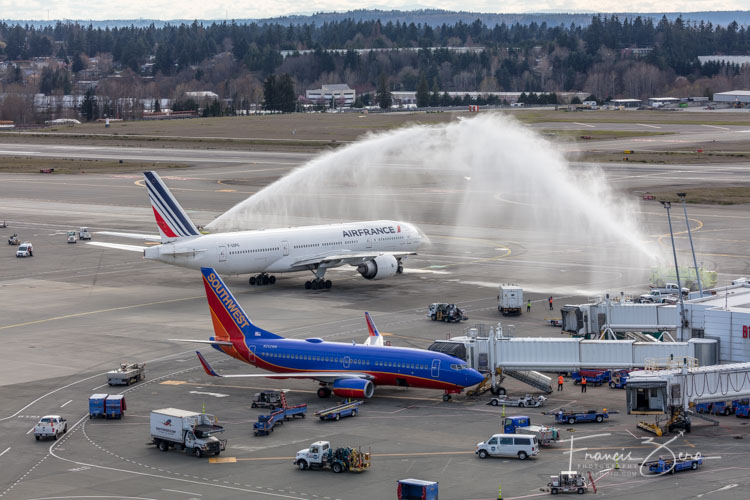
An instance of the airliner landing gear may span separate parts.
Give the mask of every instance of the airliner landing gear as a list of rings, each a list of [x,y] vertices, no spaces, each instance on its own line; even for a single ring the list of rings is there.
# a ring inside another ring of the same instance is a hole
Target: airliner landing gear
[[[451,400],[451,396],[450,394],[446,392],[443,396],[442,398],[444,402],[450,401]]]
[[[397,259],[398,265],[397,270],[397,274],[403,274],[404,269],[403,266],[401,259]]]
[[[330,397],[332,392],[330,388],[323,386],[318,389],[317,394],[319,398],[326,398]]]
[[[254,276],[249,278],[249,285],[271,285],[275,284],[276,280],[275,276],[271,275],[270,276],[264,273]]]
[[[325,280],[321,278],[318,278],[311,281],[305,281],[305,289],[312,290],[326,289],[330,289],[332,286],[332,280]]]

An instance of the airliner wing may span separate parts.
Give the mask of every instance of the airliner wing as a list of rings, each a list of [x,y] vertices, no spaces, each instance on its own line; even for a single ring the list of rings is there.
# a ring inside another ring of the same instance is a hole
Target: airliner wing
[[[111,248],[121,250],[133,251],[137,252],[141,252],[148,247],[143,247],[134,245],[120,244],[115,243],[97,242],[87,242],[87,244],[100,247]]]
[[[324,264],[338,261],[352,265],[357,265],[375,258],[382,255],[391,255],[396,258],[403,257],[410,255],[416,255],[416,252],[410,251],[396,252],[398,251],[379,251],[377,252],[357,252],[334,254],[323,254],[298,261],[292,264],[292,267],[296,267],[307,266],[317,264]]]
[[[349,372],[275,372],[252,374],[221,375],[214,370],[200,352],[196,351],[200,362],[204,370],[209,376],[227,378],[299,378],[312,379],[327,382],[332,382],[339,379],[351,379],[355,378],[372,379],[371,375],[365,373]]]
[[[184,342],[194,343],[207,344],[225,346],[233,346],[232,341],[204,340],[182,339],[168,339],[169,341]]]
[[[142,240],[149,241],[161,242],[161,238],[159,235],[147,234],[128,233],[122,232],[96,231],[95,234],[100,235],[112,236],[125,238],[136,239]]]

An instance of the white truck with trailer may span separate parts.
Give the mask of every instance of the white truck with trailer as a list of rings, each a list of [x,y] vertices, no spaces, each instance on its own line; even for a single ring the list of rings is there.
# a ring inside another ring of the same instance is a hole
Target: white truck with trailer
[[[216,417],[212,415],[172,408],[155,410],[150,413],[150,432],[153,443],[163,452],[173,447],[180,451],[184,450],[198,457],[205,455],[213,455],[217,456],[226,449],[227,441],[216,438],[213,434],[223,432],[224,428],[218,425]]]
[[[39,440],[44,437],[51,437],[55,440],[57,440],[59,436],[67,432],[67,423],[66,419],[58,415],[46,415],[41,418],[34,428],[34,435],[36,440]]]
[[[504,315],[514,315],[521,314],[523,305],[523,290],[520,286],[504,284],[499,286],[498,301],[498,311]]]

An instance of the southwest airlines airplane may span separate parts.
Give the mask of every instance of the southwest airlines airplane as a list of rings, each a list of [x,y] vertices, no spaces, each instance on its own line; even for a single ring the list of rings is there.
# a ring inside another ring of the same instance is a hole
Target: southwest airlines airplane
[[[98,232],[100,234],[156,241],[162,244],[148,247],[99,242],[89,244],[125,250],[142,251],[145,258],[194,269],[212,267],[222,273],[235,274],[261,273],[248,279],[251,285],[275,284],[276,278],[272,273],[281,273],[305,271],[312,272],[316,278],[305,283],[305,289],[318,289],[331,288],[332,282],[324,278],[327,269],[348,264],[356,267],[358,272],[367,280],[378,280],[392,277],[403,272],[402,259],[415,254],[421,243],[422,235],[416,227],[408,223],[384,220],[302,227],[206,234],[201,234],[156,172],[144,172],[145,181],[160,236],[112,232]]]
[[[370,334],[365,344],[326,342],[319,338],[310,338],[303,340],[285,338],[255,326],[214,269],[202,267],[203,280],[215,333],[209,340],[170,339],[176,341],[208,344],[227,355],[272,373],[233,375],[219,375],[200,353],[196,353],[207,375],[218,377],[308,378],[319,382],[318,396],[324,398],[334,394],[340,397],[372,398],[376,386],[381,385],[416,387],[443,390],[446,402],[452,393],[458,393],[465,388],[479,384],[485,378],[462,360],[442,353],[419,349],[384,346],[380,335],[367,312],[366,317]]]

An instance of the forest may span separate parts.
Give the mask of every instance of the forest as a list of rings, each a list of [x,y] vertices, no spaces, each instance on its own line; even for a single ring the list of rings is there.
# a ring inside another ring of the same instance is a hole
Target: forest
[[[112,99],[125,98],[179,99],[188,91],[213,91],[229,110],[264,102],[264,85],[270,76],[289,75],[296,95],[326,83],[346,83],[360,94],[374,94],[383,76],[390,91],[416,89],[426,84],[431,93],[470,91],[546,92],[579,91],[598,96],[642,98],[657,95],[693,96],[750,86],[750,68],[720,63],[700,64],[698,55],[750,55],[750,30],[734,22],[726,25],[676,20],[595,15],[587,25],[485,24],[480,20],[439,25],[347,19],[339,21],[304,24],[214,22],[156,26],[96,27],[67,22],[44,26],[0,23],[0,59],[5,61],[1,75],[3,94],[24,95],[40,93],[50,96],[86,92],[74,84],[82,80],[97,80],[94,94]],[[27,61],[52,57],[57,63],[37,72],[23,72],[15,61]]]

